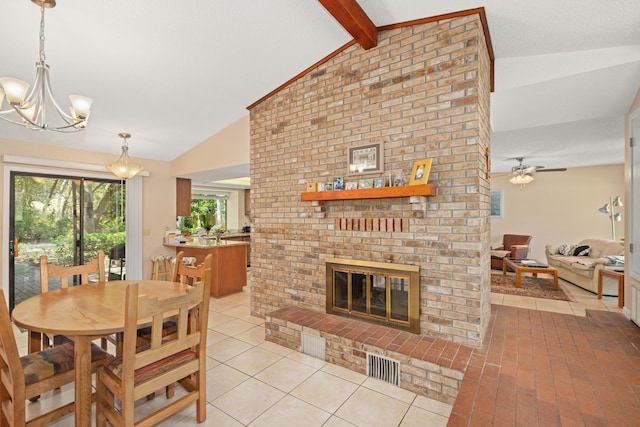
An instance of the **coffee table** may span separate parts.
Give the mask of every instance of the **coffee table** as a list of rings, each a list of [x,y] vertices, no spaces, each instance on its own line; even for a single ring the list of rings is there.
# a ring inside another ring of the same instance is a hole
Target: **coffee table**
[[[529,259],[524,260],[522,259],[518,260],[505,257],[503,260],[503,275],[506,275],[508,269],[514,271],[516,276],[516,288],[521,288],[521,277],[522,273],[532,273],[535,278],[538,274],[548,274],[553,275],[554,283],[554,290],[558,291],[558,273],[556,269],[538,261]]]

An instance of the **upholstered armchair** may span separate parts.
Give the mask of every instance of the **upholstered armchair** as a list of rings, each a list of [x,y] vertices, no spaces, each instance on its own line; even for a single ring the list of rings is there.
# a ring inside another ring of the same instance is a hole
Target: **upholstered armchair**
[[[502,245],[491,250],[491,268],[494,269],[502,270],[503,264],[503,258],[508,257],[514,259],[523,259],[527,258],[529,250],[529,244],[533,236],[523,235],[505,234],[503,237],[503,243]]]

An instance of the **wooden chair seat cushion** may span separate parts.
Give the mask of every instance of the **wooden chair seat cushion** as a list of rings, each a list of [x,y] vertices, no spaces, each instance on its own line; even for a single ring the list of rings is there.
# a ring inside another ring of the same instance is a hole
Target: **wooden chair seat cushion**
[[[63,344],[41,351],[26,355],[20,358],[21,363],[24,373],[26,386],[31,385],[48,378],[74,369],[74,346],[72,342]],[[92,362],[106,359],[111,356],[95,344],[91,343],[91,356]]]
[[[191,349],[187,349],[160,360],[136,370],[134,376],[134,384],[138,384],[161,375],[165,372],[170,371],[185,363],[196,359],[197,355],[195,351]],[[118,356],[108,360],[104,365],[104,369],[110,372],[120,379],[121,377],[122,363],[122,356]]]

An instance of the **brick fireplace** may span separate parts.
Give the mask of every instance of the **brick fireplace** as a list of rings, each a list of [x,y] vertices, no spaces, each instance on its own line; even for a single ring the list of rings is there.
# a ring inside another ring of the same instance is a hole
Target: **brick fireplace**
[[[491,72],[490,45],[485,37],[484,15],[476,11],[380,30],[378,46],[367,51],[352,43],[248,108],[251,120],[252,241],[251,314],[268,318],[272,312],[288,307],[326,314],[326,263],[330,258],[411,265],[419,268],[419,337],[469,346],[481,345],[490,316],[489,253],[489,183],[488,179],[489,103]],[[382,142],[384,153],[384,172],[379,176],[410,174],[414,160],[433,159],[429,182],[436,186],[436,195],[353,200],[301,201],[306,182],[328,182],[347,175],[347,152],[350,147],[370,142]],[[303,326],[294,327],[299,337]],[[350,357],[360,358],[359,349]]]

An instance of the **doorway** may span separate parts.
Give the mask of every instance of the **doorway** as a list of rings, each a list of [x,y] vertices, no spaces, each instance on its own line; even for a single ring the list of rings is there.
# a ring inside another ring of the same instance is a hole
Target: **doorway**
[[[11,171],[10,176],[9,265],[9,308],[40,292],[39,277],[39,260],[42,255],[47,256],[49,262],[68,265],[82,264],[97,257],[97,251],[102,250],[107,256],[126,242],[126,187],[123,181],[72,176]],[[120,257],[116,260],[108,260],[104,269],[109,269],[112,263],[119,263],[120,278],[124,276],[124,259]],[[50,289],[55,289],[59,284],[51,282]]]

